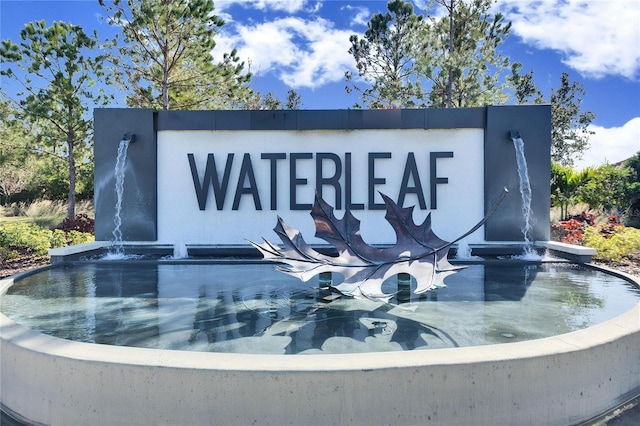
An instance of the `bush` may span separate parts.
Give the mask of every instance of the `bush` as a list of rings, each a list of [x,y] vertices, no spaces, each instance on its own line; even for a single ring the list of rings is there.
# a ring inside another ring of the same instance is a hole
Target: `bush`
[[[609,216],[606,222],[595,226],[595,216],[585,212],[581,214],[572,216],[567,220],[552,225],[552,239],[570,244],[583,245],[596,249],[597,253],[594,259],[623,263],[632,255],[640,250],[640,229],[628,227],[621,223],[618,216]]]
[[[10,249],[5,247],[0,247],[0,261],[5,262],[3,261],[11,260],[15,259],[19,257],[19,253],[15,250]]]
[[[56,240],[56,245],[52,244],[52,248],[65,246],[72,245],[82,244],[94,241],[93,233],[89,233],[72,230],[65,232],[61,230],[54,230],[53,233]],[[57,241],[61,241],[57,238],[64,238],[61,243],[57,243]]]
[[[47,229],[43,229],[35,225],[23,223],[11,223],[3,226],[0,230],[0,246],[12,249],[22,249],[40,255],[46,255],[49,248],[53,232]]]
[[[564,243],[568,244],[581,245],[582,243],[585,225],[584,223],[573,219],[569,220],[565,220],[553,225],[551,230],[552,234],[552,239]]]
[[[71,220],[66,218],[67,210],[67,205],[64,201],[40,200],[29,202],[24,202],[12,203],[11,205],[0,207],[0,215],[8,217],[21,217],[28,218],[35,224],[42,228],[46,228],[53,229],[58,228],[66,231],[73,230],[94,234],[94,226],[93,222],[94,210],[93,203],[89,200],[82,200],[77,202],[75,208],[77,215],[75,219]]]
[[[76,215],[75,219],[65,218],[61,225],[57,227],[65,232],[73,231],[77,231],[83,233],[88,233],[94,236],[95,220],[87,216],[85,213]]]
[[[0,227],[0,247],[9,250],[21,250],[42,256],[47,254],[48,249],[53,248],[93,241],[93,235],[74,231],[65,232],[61,230],[52,231],[32,224],[20,223],[11,223]]]
[[[66,216],[67,210],[65,203],[61,201],[43,200],[33,201],[26,209],[25,215],[33,220],[35,224],[41,227],[51,229],[56,227],[63,219]]]
[[[583,211],[582,213],[571,216],[566,220],[561,221],[557,224],[552,225],[552,237],[554,240],[569,244],[581,245],[583,242],[583,236],[586,228],[595,225],[595,215]]]
[[[4,216],[9,217],[26,216],[25,212],[28,205],[23,202],[14,202],[9,205],[4,207]]]
[[[584,245],[591,247],[597,250],[596,259],[611,261],[619,263],[623,263],[634,253],[640,250],[640,229],[626,227],[621,224],[615,225],[615,232],[611,232],[611,224],[605,225],[605,233],[602,232],[603,228],[591,227],[585,229],[584,236]]]

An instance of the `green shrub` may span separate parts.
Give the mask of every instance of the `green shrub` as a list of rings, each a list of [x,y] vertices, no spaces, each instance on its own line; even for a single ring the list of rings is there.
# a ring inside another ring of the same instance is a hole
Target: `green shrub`
[[[10,249],[5,247],[0,247],[0,261],[4,261],[16,259],[19,257],[19,253],[15,250]]]
[[[68,245],[73,245],[82,244],[95,241],[95,236],[90,233],[81,232],[72,230],[67,233],[68,237],[67,236]]]
[[[43,256],[47,254],[48,249],[53,248],[93,241],[94,237],[90,234],[87,234],[75,231],[65,232],[61,230],[52,231],[32,224],[22,223],[10,223],[0,227],[0,247],[10,250],[21,249],[39,255]]]
[[[588,227],[584,232],[584,245],[591,247],[597,250],[596,259],[612,261],[622,263],[632,254],[640,250],[640,229],[628,227],[619,226],[615,233],[609,235],[601,232],[595,227]]]
[[[52,232],[53,234],[51,246],[53,248],[57,247],[61,247],[69,245],[74,245],[81,244],[94,241],[94,236],[90,233],[80,232],[75,230],[71,230],[66,232],[59,229],[57,229]]]
[[[59,247],[63,247],[67,245],[67,237],[64,231],[57,229],[52,231],[51,232],[50,243],[50,247],[53,248]]]
[[[21,248],[39,255],[46,255],[47,251],[50,247],[50,243],[53,232],[47,229],[43,229],[35,225],[23,223],[11,223],[3,226],[0,230],[0,246],[10,248]]]

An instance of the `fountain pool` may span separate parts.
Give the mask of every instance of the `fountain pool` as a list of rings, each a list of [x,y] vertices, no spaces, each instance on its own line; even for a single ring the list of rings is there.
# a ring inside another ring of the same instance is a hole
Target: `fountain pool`
[[[159,423],[204,424],[383,424],[470,424],[578,424],[639,393],[640,366],[637,350],[640,339],[640,291],[637,283],[628,277],[563,262],[476,262],[446,280],[448,287],[417,296],[403,287],[390,303],[340,297],[318,287],[319,281],[306,282],[272,271],[272,266],[253,261],[248,264],[193,261],[68,262],[2,281],[2,409],[28,423],[140,424]]]
[[[299,354],[376,352],[486,345],[538,339],[575,331],[606,321],[631,309],[640,299],[640,290],[624,280],[598,271],[565,263],[504,263],[473,264],[446,279],[447,287],[421,295],[413,294],[409,286],[402,286],[390,303],[344,296],[319,288],[318,281],[305,283],[276,271],[270,265],[260,264],[121,262],[94,262],[73,264],[47,269],[19,280],[3,295],[1,307],[3,314],[23,325],[46,334],[75,341],[142,348],[241,353]],[[385,285],[390,293],[396,292],[397,280],[389,279]]]

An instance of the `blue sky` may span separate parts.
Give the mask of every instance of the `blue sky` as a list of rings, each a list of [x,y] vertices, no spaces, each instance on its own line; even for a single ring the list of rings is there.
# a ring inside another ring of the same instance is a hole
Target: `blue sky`
[[[620,161],[640,150],[640,0],[499,0],[494,7],[513,23],[511,35],[502,48],[502,52],[513,60],[521,62],[525,72],[533,69],[536,82],[547,96],[551,87],[558,87],[562,71],[569,73],[571,80],[581,82],[587,92],[582,108],[596,114],[592,127],[591,147],[577,163],[577,167]],[[252,88],[264,93],[271,91],[283,100],[291,87],[302,96],[303,109],[343,109],[351,107],[357,99],[345,92],[344,71],[353,70],[354,61],[348,52],[350,34],[362,35],[372,14],[386,10],[386,1],[335,0],[331,1],[296,0],[214,0],[217,14],[223,17],[226,23],[218,37],[214,56],[218,57],[236,47],[240,56],[250,67],[254,75]],[[19,31],[27,21],[43,19],[47,21],[61,20],[80,25],[87,31],[96,29],[101,38],[112,36],[116,30],[101,20],[102,10],[96,0],[0,0],[0,39],[19,40]],[[14,92],[11,81],[2,78],[1,83],[6,92]],[[423,11],[427,0],[415,0],[416,11]]]

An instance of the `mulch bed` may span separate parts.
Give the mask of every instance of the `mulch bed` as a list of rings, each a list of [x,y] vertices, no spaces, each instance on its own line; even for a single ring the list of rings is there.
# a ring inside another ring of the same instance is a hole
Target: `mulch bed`
[[[6,259],[0,258],[0,279],[25,271],[49,264],[49,256],[39,256],[29,253],[21,253],[20,256],[14,259]]]
[[[640,253],[636,253],[630,257],[628,262],[624,263],[609,262],[599,261],[594,261],[593,264],[600,265],[623,272],[636,277],[640,278]]]

